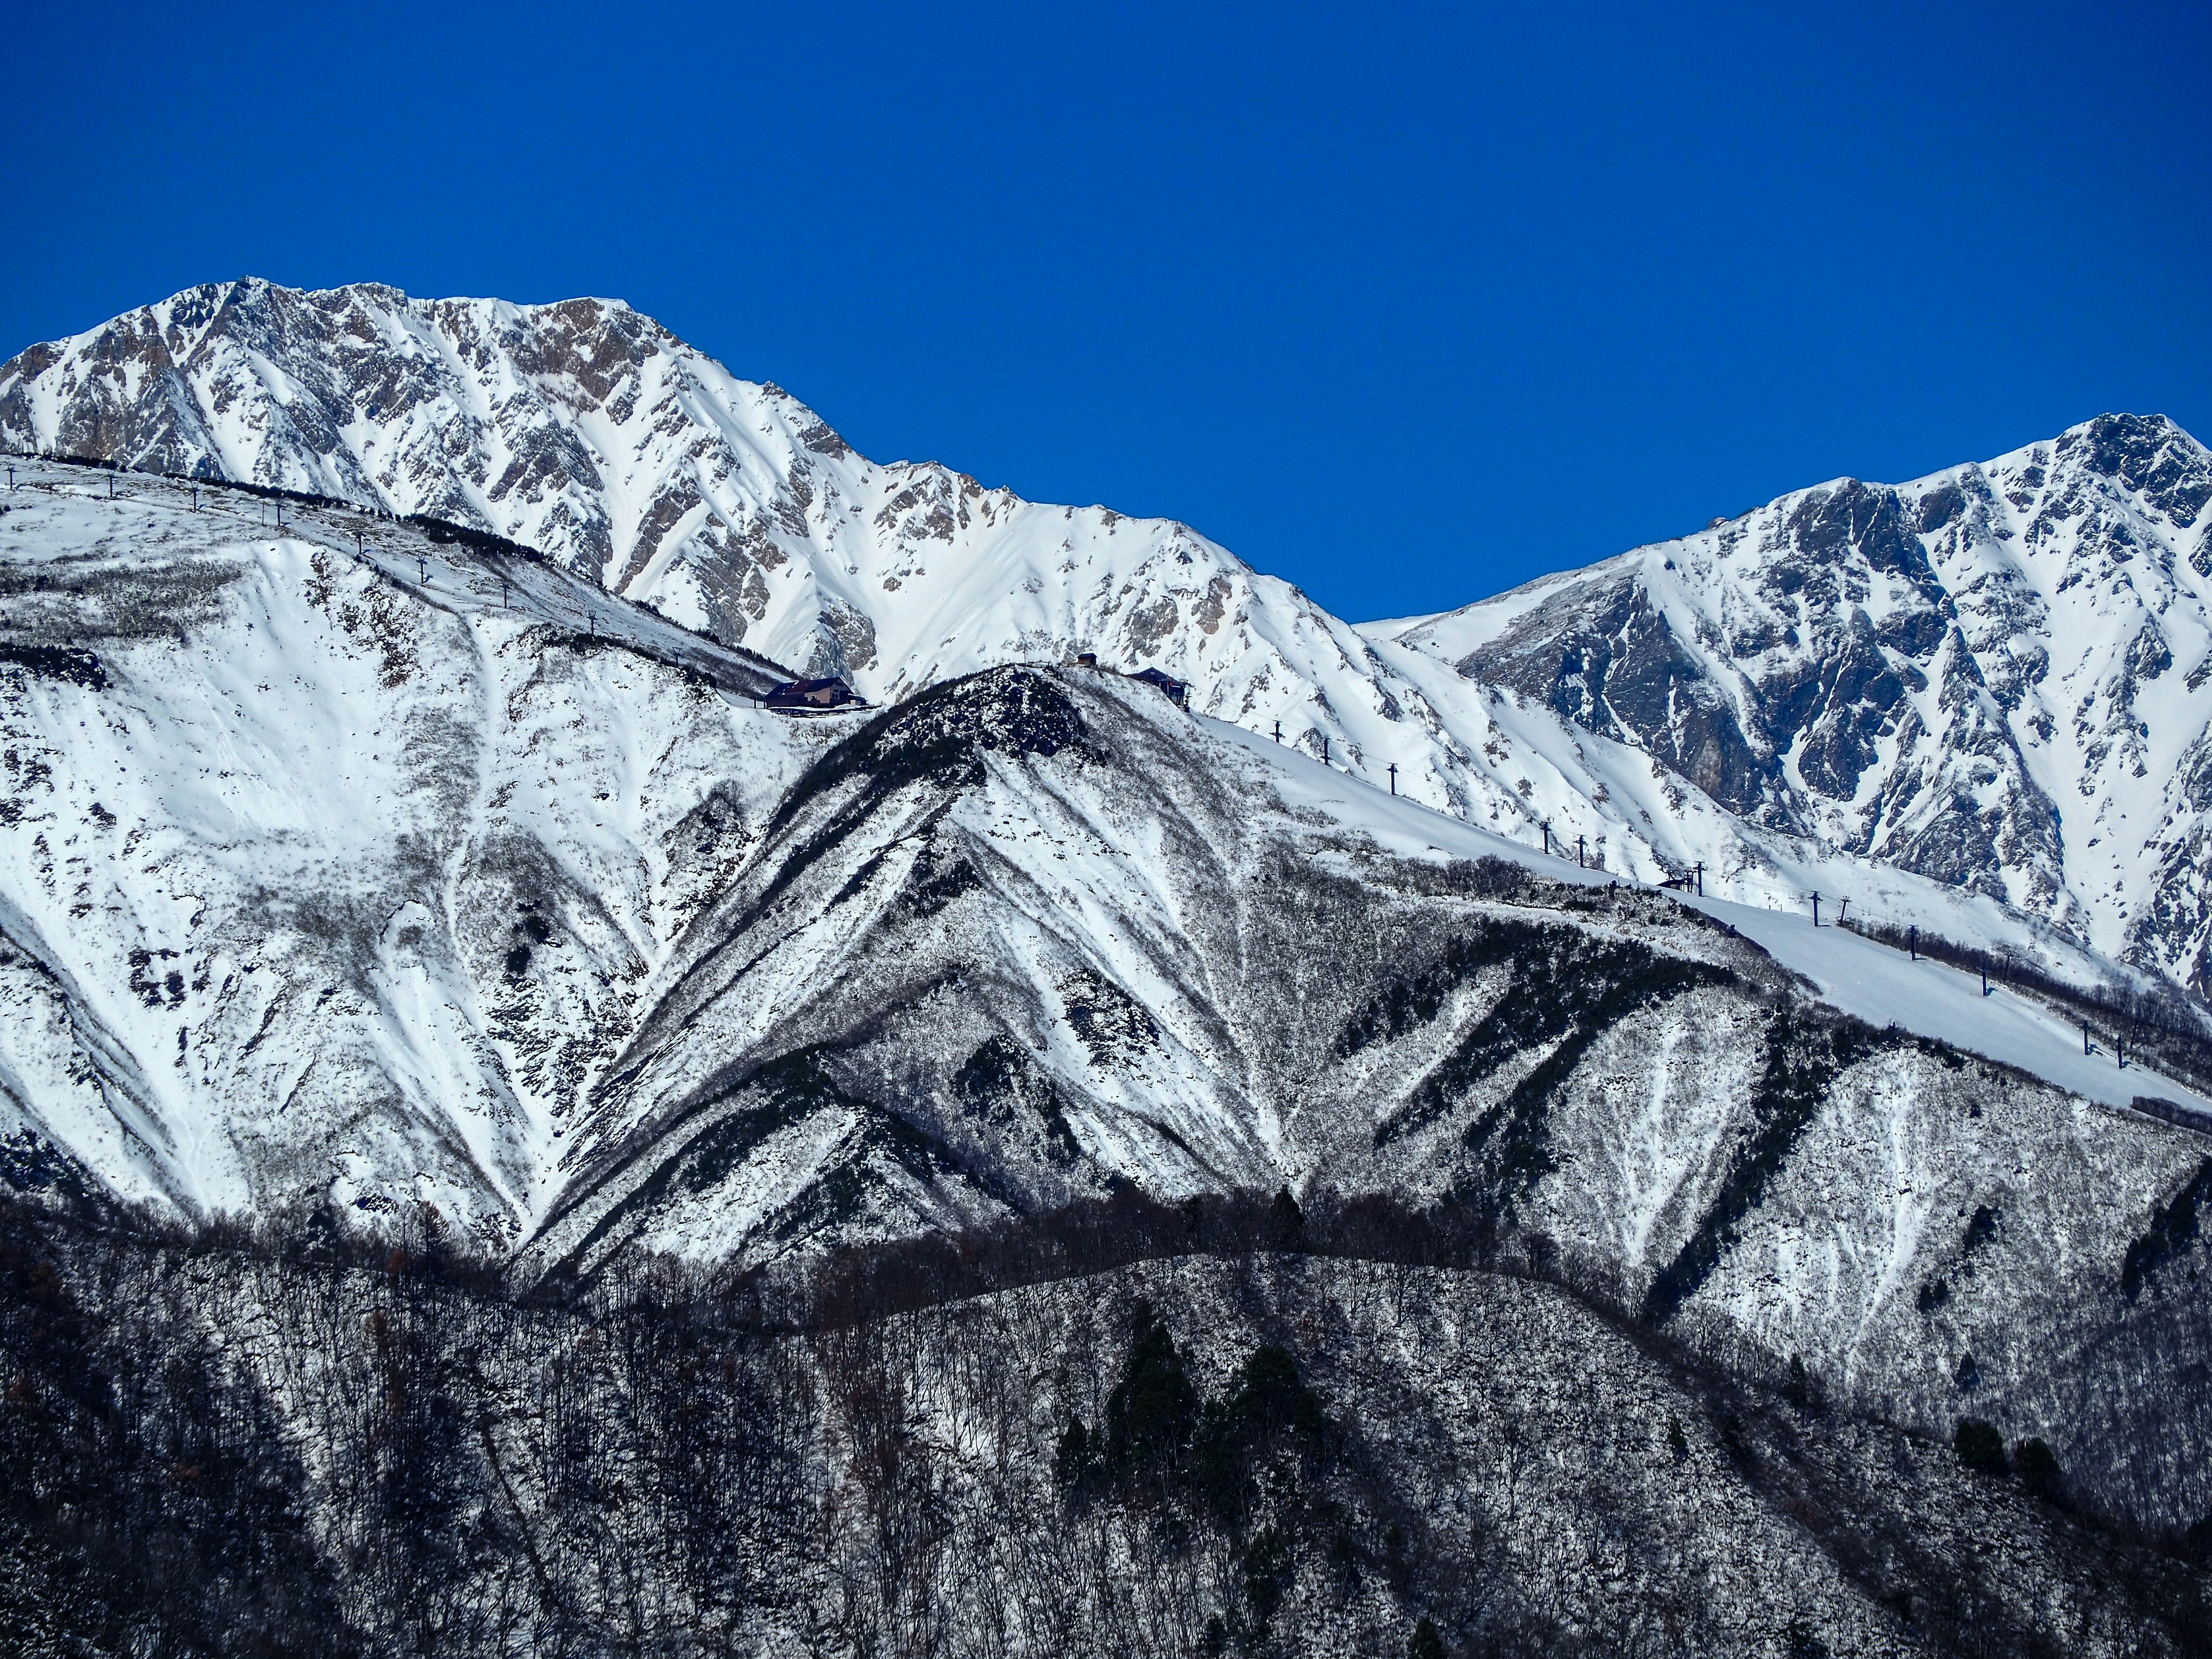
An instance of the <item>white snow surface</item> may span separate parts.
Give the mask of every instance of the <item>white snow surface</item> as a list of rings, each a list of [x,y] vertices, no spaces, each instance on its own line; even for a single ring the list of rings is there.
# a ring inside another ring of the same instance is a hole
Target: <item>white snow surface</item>
[[[2212,1103],[2193,1091],[2130,1061],[2123,1070],[2110,1036],[2093,1031],[2087,1054],[2082,1030],[2039,1001],[1994,983],[1985,994],[1979,975],[1925,958],[1916,959],[1831,925],[1814,928],[1808,918],[1715,899],[1686,901],[1728,924],[1811,982],[1822,1000],[1878,1027],[1895,1027],[2016,1066],[2088,1099],[2125,1107],[2145,1094],[2166,1098],[2212,1115]]]
[[[6,633],[96,656],[104,687],[15,666],[1,671],[0,865],[0,1115],[75,1156],[121,1194],[198,1212],[252,1212],[338,1169],[337,1194],[387,1204],[395,1172],[449,1214],[518,1232],[549,1193],[569,1102],[700,896],[700,844],[735,841],[829,739],[834,722],[789,722],[747,697],[776,677],[759,661],[708,644],[556,568],[476,556],[365,516],[295,510],[281,531],[268,504],[228,493],[127,477],[34,463],[20,465],[0,523]],[[508,953],[527,942],[546,966],[527,980],[503,969]]]
[[[1562,880],[1649,882],[1704,866],[1705,905],[1849,1012],[1980,1052],[2095,1102],[2200,1101],[2022,999],[1810,921],[1806,896],[2033,962],[2081,988],[2141,984],[2141,963],[2191,978],[2211,763],[2203,536],[2189,542],[2202,450],[2172,429],[2079,428],[2059,443],[1869,497],[1923,550],[1927,572],[1898,577],[1850,547],[1823,566],[1792,526],[1850,492],[1826,485],[1738,522],[1446,616],[1355,630],[1182,526],[1026,502],[936,466],[867,463],[786,393],[741,381],[615,302],[417,301],[380,288],[304,295],[252,283],[198,291],[0,368],[0,434],[70,450],[104,434],[129,461],[353,497],[364,509],[276,504],[151,477],[27,460],[0,515],[0,637],[97,655],[104,689],[49,665],[0,666],[6,726],[0,831],[0,1151],[57,1146],[125,1194],[198,1213],[258,1211],[314,1191],[373,1211],[420,1201],[504,1247],[549,1224],[586,1171],[653,1135],[732,1053],[866,949],[832,899],[766,943],[754,988],[641,1058],[637,1086],[585,1122],[595,1088],[699,964],[686,933],[732,892],[791,785],[858,717],[787,721],[752,700],[787,671],[840,672],[880,701],[989,665],[1097,653],[1104,668],[1159,667],[1190,682],[1194,721],[1147,692],[1134,702],[1165,745],[1203,749],[1248,817],[1419,859],[1504,855]],[[1063,1014],[1082,970],[1132,994],[1158,1025],[1158,1044],[1104,1070],[1068,1121],[1087,1158],[1170,1189],[1195,1166],[1249,1182],[1297,1178],[1319,1140],[1279,1115],[1186,972],[1205,909],[1205,835],[994,763],[988,788],[951,808],[951,828],[991,855],[1000,908],[972,959]],[[1850,799],[1821,795],[1809,757],[1833,732],[1833,708],[1776,757],[1755,811],[1724,807],[1649,730],[1466,672],[1501,641],[1577,625],[1632,588],[1748,729],[1776,682],[1849,635],[1903,688]],[[866,1127],[824,1115],[790,1126],[730,1188],[659,1218],[651,1243],[698,1254],[772,1215]],[[1688,1005],[1653,1027],[1643,1119],[1695,1118]],[[921,825],[869,823],[849,891],[888,906],[913,872]],[[547,550],[544,563],[436,543],[382,514],[417,511],[485,526]],[[1953,879],[1915,872],[1963,811],[1992,829],[1983,863]],[[1030,1039],[1048,1069],[1088,1067],[1072,1022],[1050,1018]],[[1831,592],[1846,635],[1820,634],[1798,593]],[[2128,850],[2154,811],[2154,881]]]
[[[1631,812],[1673,822],[1656,837],[1669,858],[1706,857],[1709,890],[1758,902],[1823,890],[1858,896],[1863,913],[1913,921],[1863,884],[1864,865],[1907,868],[1987,896],[2106,956],[2158,969],[2203,994],[2212,936],[2206,817],[2212,786],[2212,454],[2164,418],[2106,416],[2007,455],[1891,487],[1835,479],[1723,523],[1445,614],[1362,629],[1394,663],[1444,702],[1443,684],[1540,668],[1556,702],[1578,702],[1577,724],[1622,738],[1628,757],[1591,749],[1580,781],[1640,797]],[[1743,797],[1716,823],[1698,800],[1672,807],[1699,751]],[[1749,750],[1732,764],[1705,747],[1717,727]]]

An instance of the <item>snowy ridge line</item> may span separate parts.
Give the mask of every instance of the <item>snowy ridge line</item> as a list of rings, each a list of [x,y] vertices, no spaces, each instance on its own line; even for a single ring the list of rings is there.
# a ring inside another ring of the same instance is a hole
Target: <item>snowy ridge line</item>
[[[1836,925],[1908,955],[1924,955],[1966,971],[1986,973],[1993,989],[1999,987],[2042,996],[2110,1022],[2113,1030],[2105,1034],[2135,1047],[2146,1030],[2171,1045],[2164,1058],[2176,1060],[2172,1047],[2182,1049],[2193,1082],[2212,1085],[2212,1042],[2208,1042],[2201,1009],[2156,981],[2124,1001],[2079,988],[2042,972],[2014,952],[1977,951],[1926,931],[1914,938],[1893,926],[1863,923],[1854,919]]]
[[[446,522],[412,514],[394,521],[397,526],[420,530],[437,553],[412,553],[371,544],[350,549],[323,542],[331,550],[363,562],[389,581],[449,609],[455,599],[489,605],[489,595],[470,587],[441,588],[419,568],[435,558],[460,571],[466,556],[480,561],[520,560],[523,570],[492,570],[488,576],[519,598],[532,598],[542,610],[557,610],[586,626],[580,637],[600,639],[684,672],[702,676],[720,690],[738,692],[757,702],[774,684],[799,678],[789,667],[683,626],[645,603],[611,594],[518,543],[492,547],[484,544],[505,540]],[[702,665],[701,660],[733,664],[750,672],[757,683],[750,690],[732,684]],[[420,562],[416,576],[410,580],[403,567],[410,559]],[[463,532],[454,537],[440,536],[428,525]],[[541,619],[556,626],[570,626],[550,615]],[[394,569],[386,560],[397,560],[403,568]]]
[[[544,550],[483,529],[427,514],[398,514],[374,504],[246,481],[126,466],[113,460],[81,454],[11,450],[5,452],[24,459],[83,467],[116,476],[126,475],[215,490],[239,490],[262,500],[294,502],[310,508],[363,515],[392,526],[412,526],[439,546],[462,545],[483,555],[519,559],[550,568],[560,568]],[[644,611],[663,623],[714,647],[788,679],[797,678],[793,671],[741,647],[730,645],[665,616],[648,601],[627,599],[593,583],[592,590],[628,608]],[[585,608],[571,607],[575,616],[591,624],[594,615]],[[362,550],[326,544],[331,550],[358,557]],[[290,531],[299,521],[280,521],[276,528]],[[687,665],[664,657],[656,659],[679,668]],[[624,641],[643,650],[641,641]]]
[[[1852,932],[1863,922],[1878,943],[1884,930],[1894,931],[1902,951],[1908,928],[1917,928],[1923,940],[1944,939],[1960,955],[1956,965],[1971,973],[1986,960],[1993,980],[2016,992],[2032,977],[2061,1000],[2093,1007],[2104,1018],[2152,1024],[2191,1044],[2204,1044],[2212,1012],[2167,977],[2104,957],[2041,921],[1890,866],[1828,853],[1802,854],[1809,866],[1796,884],[1768,880],[1744,867],[1705,869],[1704,896],[1811,925],[1810,896],[1820,893],[1820,929],[1831,928],[1841,907]],[[1554,830],[1549,853],[1499,829],[1472,825],[1484,835],[1507,843],[1527,868],[1558,878],[1620,884],[1691,897],[1692,872],[1656,878],[1596,861],[1577,865],[1571,843]],[[1463,826],[1465,820],[1408,794],[1393,794],[1356,766],[1322,761],[1301,745],[1232,722],[1222,722],[1279,753],[1357,782],[1376,794]],[[2212,1051],[2191,1076],[2200,1087],[2212,1083]],[[1850,875],[1850,890],[1833,878]]]
[[[190,481],[108,477],[37,460],[18,467],[0,530],[6,573],[0,771],[0,893],[27,921],[0,958],[0,1119],[118,1193],[198,1215],[288,1210],[317,1190],[366,1208],[425,1200],[478,1238],[513,1235],[550,1184],[578,1096],[707,891],[821,738],[794,731],[750,696],[781,678],[553,568],[453,546],[341,509],[300,507],[278,531],[220,490],[187,511]]]
[[[261,523],[263,528],[356,561],[398,586],[450,610],[455,599],[481,601],[489,596],[467,589],[443,590],[386,562],[362,529],[315,524],[312,514],[341,514],[374,520],[386,527],[385,534],[411,528],[440,551],[434,555],[383,549],[397,560],[441,558],[458,570],[463,566],[453,550],[464,548],[479,560],[515,560],[538,573],[531,584],[520,580],[520,573],[490,572],[491,580],[507,580],[515,595],[534,597],[544,610],[556,610],[585,624],[585,635],[603,639],[683,672],[701,675],[719,690],[757,700],[773,684],[798,678],[793,670],[740,646],[730,645],[665,616],[649,603],[609,593],[586,577],[555,562],[541,550],[483,530],[425,514],[402,515],[338,498],[233,480],[125,467],[89,456],[24,454],[21,460],[88,468],[110,476],[210,490],[240,490],[261,500],[299,504],[309,515]],[[701,659],[732,659],[761,684],[750,689],[732,684],[702,664]],[[214,499],[191,511],[236,513]],[[556,626],[566,625],[554,616],[540,617]],[[40,483],[26,479],[19,487],[38,489]]]
[[[22,459],[83,467],[118,475],[162,479],[216,489],[239,490],[264,500],[285,500],[317,507],[364,514],[386,520],[400,521],[402,517],[376,504],[227,477],[131,466],[114,459],[74,453],[6,447],[0,453]]]

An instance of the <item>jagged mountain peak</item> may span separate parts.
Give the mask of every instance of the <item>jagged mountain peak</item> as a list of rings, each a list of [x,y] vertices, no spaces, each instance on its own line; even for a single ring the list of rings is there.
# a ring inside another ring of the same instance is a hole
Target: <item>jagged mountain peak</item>
[[[1753,513],[1446,614],[1395,625],[1392,636],[1476,683],[1501,685],[1595,734],[1642,750],[1750,823],[1984,894],[2112,956],[2154,965],[2203,992],[2207,927],[2201,835],[2212,663],[2212,561],[2206,556],[2212,455],[2166,417],[2106,414],[2004,456],[1892,486],[1844,477],[1790,494]]]
[[[1249,569],[1183,526],[1093,509],[1036,507],[935,462],[876,464],[857,455],[818,415],[777,386],[743,381],[620,301],[578,300],[530,307],[484,300],[416,300],[374,283],[309,293],[255,283],[198,289],[0,365],[0,434],[14,446],[116,459],[133,467],[278,484],[478,525],[540,549],[618,592],[773,656],[887,694],[1073,636],[1087,647],[1147,659],[1186,619],[1213,632]]]

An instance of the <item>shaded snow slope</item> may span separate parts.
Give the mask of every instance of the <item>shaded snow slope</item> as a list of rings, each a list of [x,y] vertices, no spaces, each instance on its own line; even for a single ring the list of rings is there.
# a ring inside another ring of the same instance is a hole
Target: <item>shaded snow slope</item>
[[[2100,1103],[2182,1091],[2147,1074],[2081,1067],[2069,1033],[2010,1000],[1778,912],[1698,908],[1478,830],[1104,671],[1011,665],[934,686],[884,711],[787,721],[744,695],[781,671],[710,644],[558,568],[433,543],[387,521],[316,508],[277,526],[234,491],[194,512],[189,486],[42,464],[21,469],[0,529],[0,1178],[297,1225],[318,1213],[410,1234],[454,1229],[509,1255],[516,1279],[593,1271],[641,1249],[725,1265],[1029,1212],[1131,1183],[1170,1200],[1233,1188],[1451,1201],[1718,1350],[1802,1356],[1838,1389],[1941,1420],[1965,1350],[2021,1413],[2103,1413],[2112,1441],[2158,1402],[2109,1382],[2113,1358],[2161,1336],[2189,1264],[2145,1253],[2205,1166],[2205,1137]]]
[[[2179,1082],[2131,1062],[2122,1070],[2106,1034],[2094,1034],[2094,1054],[2084,1056],[2081,1027],[2037,1000],[1996,984],[1984,995],[1978,975],[1925,958],[1917,960],[1831,923],[1814,927],[1808,910],[1686,895],[1680,900],[1733,928],[1804,981],[1827,1004],[1881,1029],[1893,1026],[2017,1066],[2087,1098],[2122,1107],[2152,1093],[2212,1115],[2212,1101]],[[1544,879],[1597,888],[1616,878],[1574,866],[1571,856],[1544,856],[1533,848],[1376,791],[1348,775],[1291,758],[1271,781],[1293,810],[1327,817],[1401,857],[1507,858]],[[1902,872],[1869,870],[1853,885],[1876,895],[1877,909],[1929,918],[1928,931],[1972,943],[1998,959],[2009,955],[2048,963],[2057,978],[2086,991],[2145,983],[2118,965],[2032,927],[1999,905]],[[1275,757],[1245,733],[1217,730],[1216,734],[1263,762]]]
[[[1469,826],[1109,673],[1016,670],[951,684],[885,714],[787,722],[749,699],[782,671],[701,639],[554,566],[434,544],[389,521],[259,500],[88,469],[29,465],[0,519],[7,715],[0,910],[15,1018],[0,1053],[21,1179],[68,1174],[191,1211],[295,1212],[330,1200],[376,1213],[426,1200],[470,1228],[555,1260],[634,1236],[707,1255],[1025,1209],[1131,1177],[1164,1193],[1317,1181],[1444,1188],[1467,1173],[1399,1120],[1455,1118],[1430,1079],[1544,927],[1594,925],[1545,902],[1462,891],[1468,861],[1501,854],[1630,916],[1632,944],[1763,985],[1772,971],[1673,903]],[[1899,999],[1856,967],[1875,946],[1764,912],[1733,919],[1846,1011],[1983,1052],[2098,1100],[2190,1097],[2172,1083],[2081,1061],[2070,1033],[2014,1000],[1930,993]],[[1345,1036],[1399,971],[1463,924],[1489,930],[1490,965],[1376,1053]],[[1488,1086],[1509,1087],[1561,1032],[1524,1030]],[[1982,900],[1953,930],[2024,939],[2021,927]],[[1936,909],[1954,896],[1923,881],[1913,904]],[[1636,1066],[1674,1064],[1666,1031]],[[2084,983],[2109,966],[2057,951]]]

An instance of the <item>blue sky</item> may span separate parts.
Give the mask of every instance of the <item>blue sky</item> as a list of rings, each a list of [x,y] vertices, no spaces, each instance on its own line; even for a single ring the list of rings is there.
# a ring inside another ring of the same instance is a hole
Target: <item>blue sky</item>
[[[1354,619],[1436,610],[1688,528],[1832,475],[1899,478],[2008,450],[2109,408],[2164,411],[2212,440],[2212,13],[2197,6],[1182,7],[265,7],[27,8],[10,27],[10,94],[0,106],[0,356],[195,283],[248,274],[309,287],[377,278],[423,295],[620,295],[747,376],[782,383],[877,459],[934,458],[1034,497],[1180,517]]]

